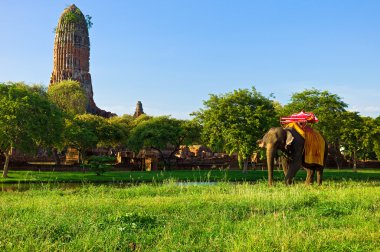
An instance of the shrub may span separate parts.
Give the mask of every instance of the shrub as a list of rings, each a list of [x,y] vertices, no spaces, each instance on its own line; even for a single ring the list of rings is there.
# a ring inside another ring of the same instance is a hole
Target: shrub
[[[84,167],[88,168],[92,171],[96,173],[97,176],[101,175],[106,172],[110,170],[110,169],[113,165],[115,161],[115,159],[114,157],[102,156],[91,156],[84,165]]]

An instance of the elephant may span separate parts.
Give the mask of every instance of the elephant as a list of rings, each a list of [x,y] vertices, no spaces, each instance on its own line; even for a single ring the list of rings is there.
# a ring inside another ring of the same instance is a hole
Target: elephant
[[[270,129],[259,142],[258,140],[259,147],[266,148],[267,163],[268,169],[268,181],[269,185],[273,185],[273,175],[274,159],[280,150],[283,154],[280,158],[280,162],[283,168],[285,179],[285,184],[289,185],[293,183],[294,178],[299,169],[303,166],[307,172],[307,177],[305,183],[309,184],[313,183],[313,178],[316,170],[317,172],[317,181],[318,185],[322,185],[322,178],[324,166],[326,164],[327,152],[327,143],[322,135],[325,145],[323,156],[323,165],[313,164],[310,165],[303,163],[305,139],[293,127],[276,127]]]

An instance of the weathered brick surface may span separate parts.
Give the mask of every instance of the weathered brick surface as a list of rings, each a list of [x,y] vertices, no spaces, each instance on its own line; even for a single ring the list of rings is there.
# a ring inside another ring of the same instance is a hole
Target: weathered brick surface
[[[73,4],[64,10],[58,22],[56,29],[54,48],[54,63],[53,70],[50,81],[50,85],[65,80],[70,79],[79,81],[86,92],[87,97],[88,99],[87,112],[105,117],[109,117],[115,114],[99,109],[94,102],[91,76],[89,72],[90,45],[88,29],[86,20],[82,12]]]

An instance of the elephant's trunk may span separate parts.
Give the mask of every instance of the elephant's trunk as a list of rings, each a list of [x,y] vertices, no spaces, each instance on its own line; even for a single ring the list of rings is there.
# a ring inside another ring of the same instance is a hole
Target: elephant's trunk
[[[273,169],[274,165],[275,149],[273,145],[268,145],[266,151],[267,160],[268,178],[268,184],[271,185],[273,184]]]

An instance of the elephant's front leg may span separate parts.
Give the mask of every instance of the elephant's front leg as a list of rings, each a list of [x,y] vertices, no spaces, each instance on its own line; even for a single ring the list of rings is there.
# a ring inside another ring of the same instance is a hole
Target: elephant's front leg
[[[294,183],[294,178],[296,174],[301,167],[302,162],[300,161],[302,160],[294,160],[290,162],[288,171],[287,172],[285,178],[285,184],[290,185]]]
[[[306,185],[311,185],[313,182],[315,171],[314,169],[306,169],[307,173],[307,176],[305,182]]]
[[[289,168],[289,164],[287,158],[283,156],[280,157],[280,162],[283,169],[284,175],[285,177]]]

